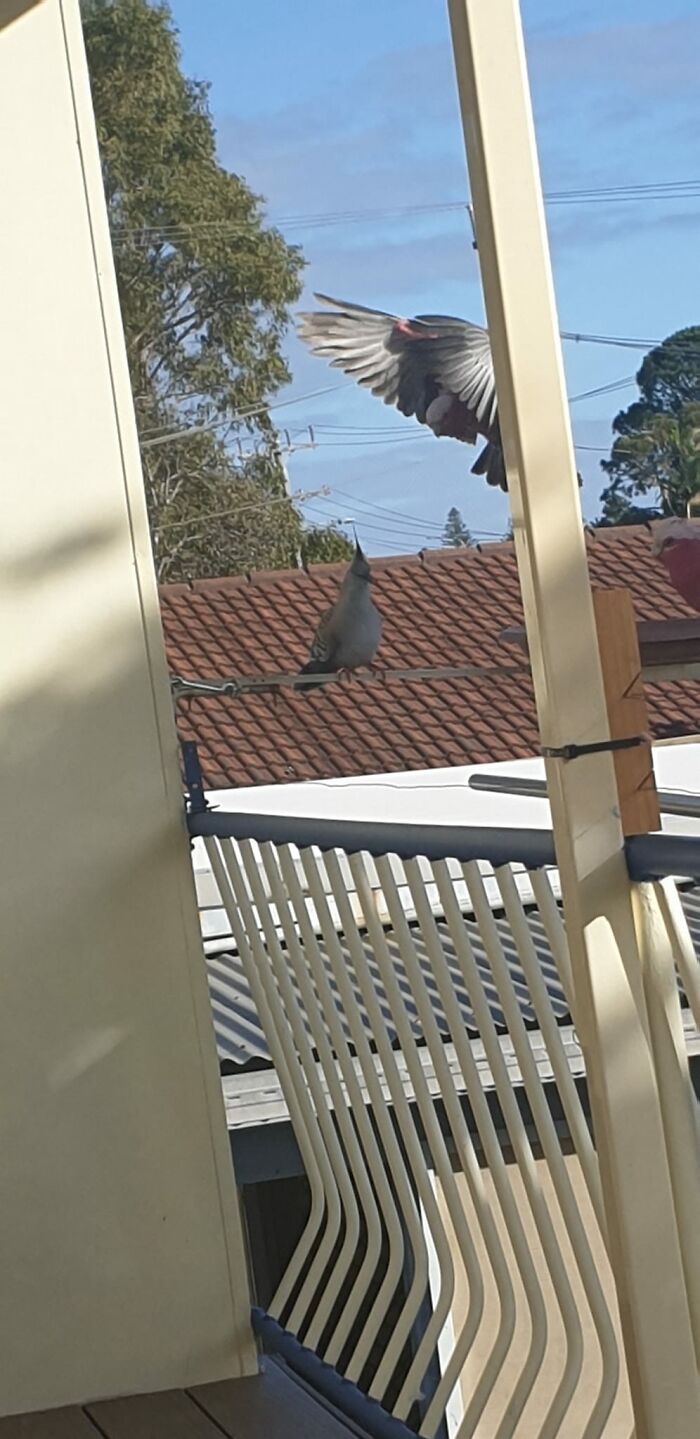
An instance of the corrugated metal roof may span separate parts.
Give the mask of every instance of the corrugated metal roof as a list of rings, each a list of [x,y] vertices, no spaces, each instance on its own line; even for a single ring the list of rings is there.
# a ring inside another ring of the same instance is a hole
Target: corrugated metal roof
[[[218,1052],[223,1069],[230,1073],[272,1066],[269,1049],[255,1009],[240,958],[233,948],[207,954],[206,961]],[[528,925],[556,1016],[560,1023],[570,1018],[549,946],[536,909],[527,912]],[[522,971],[507,920],[496,915],[495,921],[510,971],[521,1012],[528,1027],[537,1028],[537,1023],[525,977]],[[505,1031],[504,1018],[478,928],[473,919],[465,916],[464,923],[472,945],[493,1019],[500,1030]],[[437,916],[436,923],[455,988],[464,1025],[474,1038],[478,1033],[469,998],[462,983],[447,925]],[[412,932],[421,969],[433,998],[433,1007],[440,1029],[448,1043],[449,1030],[431,970],[431,965],[420,930],[416,928]],[[386,941],[407,1006],[414,1034],[420,1038],[421,1029],[394,931],[386,930]],[[696,952],[700,956],[700,889],[686,891],[682,897]],[[371,1033],[358,985],[354,978],[352,955],[346,940],[341,936],[340,941],[348,972],[352,977],[360,1011],[367,1029]],[[362,935],[363,950],[376,981],[380,1002],[383,993],[372,948],[367,935]],[[397,1043],[385,999],[382,1005],[393,1042]],[[333,986],[329,965],[326,970]],[[318,941],[323,954],[323,940]]]

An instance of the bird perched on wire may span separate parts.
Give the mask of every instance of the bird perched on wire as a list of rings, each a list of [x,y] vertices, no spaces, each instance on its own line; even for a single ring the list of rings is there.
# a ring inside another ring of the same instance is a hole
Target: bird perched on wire
[[[508,489],[499,426],[490,340],[486,329],[461,319],[426,314],[408,319],[316,294],[314,298],[329,309],[299,314],[298,333],[309,348],[406,416],[413,416],[439,436],[448,436],[474,445],[481,435],[487,442],[473,466],[472,473],[485,476],[488,484]]]
[[[694,610],[700,612],[700,520],[680,517],[672,517],[650,522],[648,526],[652,537],[651,553],[660,560],[667,572],[674,588]]]
[[[341,671],[351,671],[372,664],[381,640],[382,620],[371,596],[372,575],[369,564],[357,540],[354,557],[342,581],[336,602],[321,618],[311,646],[311,655],[307,664],[301,669],[300,674],[328,674]]]

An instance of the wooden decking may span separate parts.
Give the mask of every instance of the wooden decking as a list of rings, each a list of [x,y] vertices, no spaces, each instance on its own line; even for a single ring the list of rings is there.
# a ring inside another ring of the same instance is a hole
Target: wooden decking
[[[197,1388],[103,1401],[80,1406],[9,1417],[0,1419],[0,1439],[178,1439],[282,1439],[358,1439],[360,1431],[311,1394],[284,1366],[265,1358],[260,1376],[216,1383]]]

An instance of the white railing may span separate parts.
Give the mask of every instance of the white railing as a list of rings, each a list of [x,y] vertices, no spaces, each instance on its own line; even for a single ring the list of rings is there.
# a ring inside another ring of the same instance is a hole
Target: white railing
[[[197,840],[193,859],[203,939],[214,940],[228,936],[230,928],[219,890],[211,871],[203,841]],[[357,893],[353,872],[346,855],[340,850],[338,856],[345,891],[357,922],[361,924],[363,917],[362,903]],[[389,924],[390,917],[384,905],[384,894],[372,856],[367,854],[365,872],[372,894],[376,913],[382,923]],[[403,906],[409,918],[415,918],[410,890],[406,882],[401,863],[395,856],[387,856],[394,872]],[[465,911],[469,906],[469,896],[457,861],[447,858],[446,862],[460,902]],[[314,907],[297,847],[290,847],[298,878],[304,892],[311,921],[316,926]],[[513,870],[521,897],[527,903],[533,903],[534,897],[527,869],[521,865],[514,865]],[[492,865],[481,861],[479,865],[492,906],[499,907],[500,897],[493,876]],[[428,863],[419,857],[417,861],[426,884],[428,896],[434,909],[439,906],[439,897]],[[333,919],[339,925],[340,921],[334,896],[321,863],[319,871]],[[267,903],[275,911],[269,884],[261,865],[261,880]],[[551,886],[556,896],[560,896],[558,872],[553,867],[549,872]],[[257,845],[253,844],[254,853],[260,859]],[[237,843],[232,842],[237,852]]]
[[[421,840],[404,829],[392,835],[392,855],[373,831],[363,852],[351,825],[342,826],[345,850],[333,846],[333,827],[222,814],[207,816],[202,827],[220,831],[204,840],[214,880],[284,1095],[310,1187],[306,1226],[268,1312],[287,1330],[422,1435],[435,1436],[445,1420],[460,1439],[508,1439],[513,1436],[628,1439],[633,1425],[614,1286],[606,1251],[606,1220],[597,1161],[581,1090],[576,1005],[565,931],[551,878],[551,842],[548,835],[423,831]],[[673,884],[660,885],[681,980],[691,1002],[698,1004],[698,969]],[[552,958],[546,973],[533,940],[533,905]]]

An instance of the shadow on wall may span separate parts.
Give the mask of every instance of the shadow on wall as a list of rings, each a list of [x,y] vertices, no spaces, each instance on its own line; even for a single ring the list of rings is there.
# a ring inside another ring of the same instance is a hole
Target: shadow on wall
[[[3,798],[2,949],[2,1012],[0,1016],[0,1127],[4,1155],[0,1194],[0,1231],[11,1241],[4,1264],[0,1324],[6,1339],[0,1387],[7,1411],[37,1406],[37,1373],[61,1371],[50,1404],[93,1389],[95,1360],[76,1339],[84,1332],[86,1305],[96,1334],[120,1324],[132,1334],[123,1351],[143,1352],[144,1382],[148,1385],[154,1333],[177,1356],[185,1333],[191,1373],[212,1371],[212,1336],[220,1375],[231,1346],[231,1312],[222,1301],[227,1266],[200,1035],[209,1015],[205,978],[195,994],[200,944],[189,848],[176,769],[168,792],[138,584],[129,534],[121,512],[110,527],[92,527],[0,565],[8,640],[0,657],[0,792]],[[61,1294],[60,1338],[53,1306],[44,1297]],[[36,1335],[30,1355],[25,1338],[33,1323]]]
[[[44,0],[0,0],[0,29],[4,28],[21,18],[28,12],[33,9],[39,4],[44,3]]]

